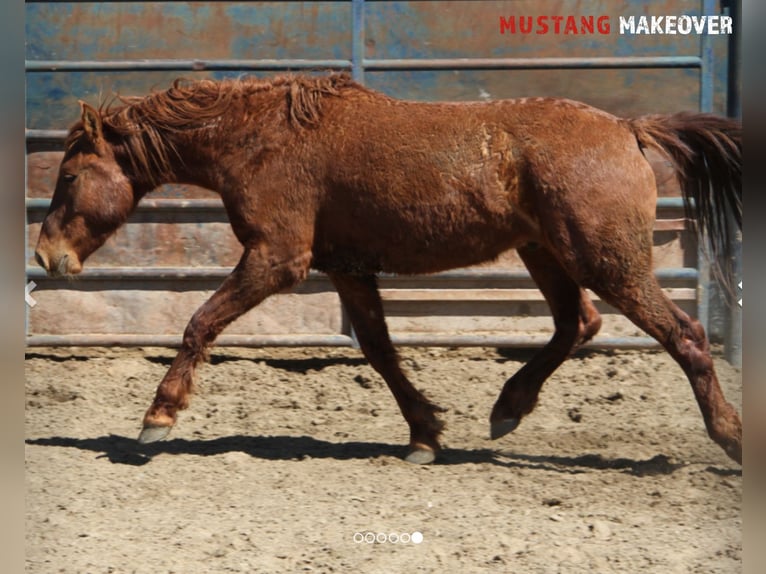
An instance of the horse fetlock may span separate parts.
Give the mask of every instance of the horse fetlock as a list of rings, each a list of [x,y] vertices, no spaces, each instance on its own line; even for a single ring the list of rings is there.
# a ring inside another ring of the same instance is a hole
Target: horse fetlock
[[[145,414],[143,421],[143,427],[170,427],[174,426],[177,417],[176,413],[176,409],[167,405],[152,405]]]
[[[422,434],[437,437],[442,433],[445,427],[445,423],[438,418],[437,413],[442,413],[448,410],[428,402],[421,402],[404,413],[405,418],[410,426],[412,435]]]

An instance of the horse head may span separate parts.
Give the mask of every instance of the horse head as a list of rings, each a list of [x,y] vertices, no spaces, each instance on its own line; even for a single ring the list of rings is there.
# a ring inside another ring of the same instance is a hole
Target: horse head
[[[117,160],[113,147],[109,141],[109,130],[104,124],[99,111],[81,101],[82,119],[73,126],[67,139],[65,154],[60,165],[55,189],[49,210],[43,222],[35,253],[36,260],[51,276],[79,274],[86,258],[99,248],[127,219],[137,203],[131,181]]]

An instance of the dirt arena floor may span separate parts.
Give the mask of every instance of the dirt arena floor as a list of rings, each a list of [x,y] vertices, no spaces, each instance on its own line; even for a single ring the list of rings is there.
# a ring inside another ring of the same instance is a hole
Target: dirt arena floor
[[[135,440],[143,414],[174,353],[168,349],[29,349],[26,362],[26,556],[28,573],[225,573],[368,572],[659,573],[733,573],[742,571],[742,471],[707,436],[690,388],[679,367],[663,352],[611,352],[580,354],[566,362],[544,386],[538,407],[514,433],[494,442],[488,439],[488,414],[504,380],[528,358],[528,352],[488,349],[402,349],[403,361],[417,387],[448,410],[441,462],[423,468],[402,461],[408,430],[383,382],[353,349],[300,349],[216,350],[199,372],[197,394],[166,442],[140,447]],[[728,398],[741,409],[741,373],[718,359],[717,369]]]

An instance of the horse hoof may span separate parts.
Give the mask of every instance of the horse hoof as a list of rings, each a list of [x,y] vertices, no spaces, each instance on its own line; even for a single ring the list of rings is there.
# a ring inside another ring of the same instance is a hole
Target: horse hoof
[[[520,418],[510,418],[497,421],[492,421],[490,428],[490,438],[493,440],[497,439],[515,430],[520,422]]]
[[[724,449],[727,455],[733,460],[740,465],[742,465],[742,447],[740,443],[735,444],[726,446]]]
[[[138,438],[138,442],[142,444],[146,444],[159,441],[167,437],[172,427],[166,426],[150,426],[143,428]]]
[[[435,453],[433,450],[424,448],[415,448],[406,456],[404,460],[410,463],[422,465],[428,464],[432,463],[435,459]]]

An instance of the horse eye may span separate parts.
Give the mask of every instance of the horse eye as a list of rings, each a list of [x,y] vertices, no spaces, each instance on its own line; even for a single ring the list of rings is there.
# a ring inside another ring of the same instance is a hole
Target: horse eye
[[[73,182],[77,177],[77,174],[66,173],[62,175],[62,178],[64,182],[69,183]]]

